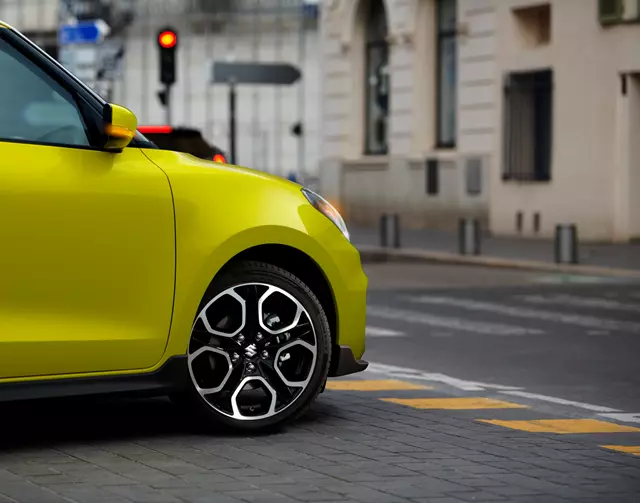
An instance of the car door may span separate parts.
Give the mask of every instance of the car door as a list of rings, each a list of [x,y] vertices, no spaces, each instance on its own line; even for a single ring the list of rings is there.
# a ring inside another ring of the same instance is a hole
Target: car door
[[[166,175],[146,158],[139,148],[128,147],[114,154],[93,147],[96,130],[96,98],[16,33],[0,28],[0,379],[131,370],[151,367],[161,359],[168,338],[174,294],[175,240],[172,196]]]

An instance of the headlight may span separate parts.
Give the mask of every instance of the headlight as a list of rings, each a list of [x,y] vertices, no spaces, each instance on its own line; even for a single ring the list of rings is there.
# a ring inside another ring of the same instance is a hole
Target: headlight
[[[347,240],[350,240],[350,236],[346,225],[338,210],[321,196],[318,194],[304,187],[302,191],[305,196],[310,203],[336,225],[343,234]]]

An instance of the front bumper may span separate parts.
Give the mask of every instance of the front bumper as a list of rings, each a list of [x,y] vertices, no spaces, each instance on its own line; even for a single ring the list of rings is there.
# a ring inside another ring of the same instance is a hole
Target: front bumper
[[[363,371],[368,367],[369,363],[363,360],[357,360],[352,350],[349,346],[341,346],[335,346],[331,366],[329,372],[329,377],[335,377],[347,375]]]

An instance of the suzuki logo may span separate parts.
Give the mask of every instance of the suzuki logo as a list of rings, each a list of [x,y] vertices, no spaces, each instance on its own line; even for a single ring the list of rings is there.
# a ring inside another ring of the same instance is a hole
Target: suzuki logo
[[[255,345],[256,344],[251,344],[245,348],[245,355],[250,358],[255,356],[257,353],[257,349]]]

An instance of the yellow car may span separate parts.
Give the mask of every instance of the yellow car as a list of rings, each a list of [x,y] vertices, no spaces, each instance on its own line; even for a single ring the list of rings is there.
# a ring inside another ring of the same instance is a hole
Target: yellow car
[[[128,109],[106,102],[16,30],[0,21],[0,401],[60,396],[131,393],[171,396],[178,404],[202,414],[207,421],[248,430],[282,425],[303,413],[323,389],[327,378],[364,370],[366,288],[367,280],[342,218],[333,206],[318,195],[284,179],[248,169],[195,158],[191,155],[161,150],[136,130],[138,120]]]

